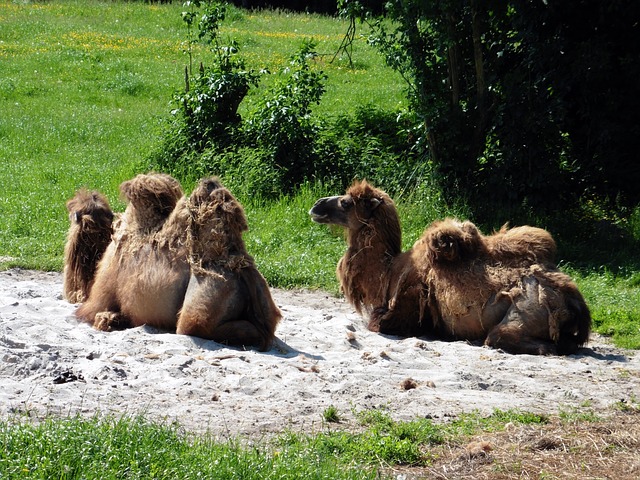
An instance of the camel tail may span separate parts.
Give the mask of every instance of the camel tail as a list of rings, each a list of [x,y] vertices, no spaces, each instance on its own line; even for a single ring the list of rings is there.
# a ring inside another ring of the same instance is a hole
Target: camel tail
[[[574,287],[573,291],[567,293],[567,307],[571,315],[571,320],[562,326],[558,343],[558,347],[559,353],[564,353],[568,354],[573,353],[580,347],[586,344],[588,341],[591,329],[592,321],[589,309],[579,291]]]

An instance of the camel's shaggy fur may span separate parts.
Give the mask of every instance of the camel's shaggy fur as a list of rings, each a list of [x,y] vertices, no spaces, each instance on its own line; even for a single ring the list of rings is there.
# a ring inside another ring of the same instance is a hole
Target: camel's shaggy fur
[[[100,264],[88,301],[77,310],[78,317],[102,330],[147,325],[237,345],[267,348],[273,339],[280,313],[273,303],[266,283],[256,269],[252,259],[246,252],[241,234],[247,227],[243,209],[216,178],[201,181],[190,198],[182,196],[179,183],[167,175],[151,174],[139,176],[121,185],[121,190],[129,203],[112,241]],[[227,203],[216,204],[214,200],[224,195]]]
[[[188,214],[180,185],[174,178],[164,174],[142,174],[121,184],[120,189],[128,204],[112,241],[99,265],[94,284],[87,301],[78,308],[76,316],[102,330],[147,324],[160,328],[175,329],[176,316],[182,302],[189,278],[189,271],[184,243],[186,235],[184,228]]]
[[[189,201],[190,219],[187,238],[191,276],[184,303],[177,322],[177,333],[193,335],[235,345],[254,346],[264,350],[269,348],[273,340],[276,326],[282,316],[272,299],[268,285],[257,269],[253,259],[246,250],[242,235],[249,227],[242,207],[228,190],[220,185],[216,178],[200,181]]]
[[[428,334],[448,339],[484,340],[487,345],[514,353],[549,354],[570,354],[588,340],[591,321],[587,306],[574,283],[554,266],[555,243],[548,232],[533,227],[505,228],[492,236],[483,236],[474,224],[449,219],[434,223],[408,252],[400,253],[400,225],[394,204],[386,194],[364,182],[356,182],[344,196],[323,198],[317,201],[310,212],[315,222],[341,225],[346,228],[348,248],[338,265],[337,273],[345,296],[358,311],[369,314],[369,329],[402,336]]]
[[[71,303],[81,303],[87,298],[93,282],[97,265],[111,240],[113,230],[112,226],[114,215],[105,196],[98,192],[81,189],[66,204],[69,215],[70,224],[64,254],[63,293],[65,299]]]
[[[424,253],[424,246],[402,253],[400,224],[394,202],[386,193],[363,181],[355,183],[349,188],[344,196],[327,197],[318,200],[309,212],[315,222],[339,225],[346,228],[348,249],[338,263],[337,273],[344,295],[359,313],[366,313],[369,317],[368,329],[382,333],[406,336],[419,336],[431,332],[432,323],[427,306],[427,294],[419,277],[418,266]]]
[[[129,225],[128,230],[140,236],[145,236],[159,231],[174,209],[178,201],[184,194],[180,183],[174,178],[169,175],[160,173],[152,173],[150,174],[140,174],[130,180],[123,182],[120,186],[121,193],[129,205],[125,213],[125,217]]]
[[[484,238],[490,255],[504,264],[514,266],[523,266],[534,263],[554,264],[557,252],[556,242],[548,231],[538,227],[524,226],[509,228],[505,224],[498,232]]]
[[[432,224],[430,230],[438,233],[431,240],[427,253],[431,261],[446,262],[462,261],[481,256],[487,256],[501,265],[514,267],[519,266],[523,267],[537,263],[548,264],[554,264],[557,248],[555,241],[549,232],[540,228],[528,226],[522,226],[509,229],[506,224],[497,232],[489,236],[484,236],[472,222],[447,218],[441,221],[437,221]]]

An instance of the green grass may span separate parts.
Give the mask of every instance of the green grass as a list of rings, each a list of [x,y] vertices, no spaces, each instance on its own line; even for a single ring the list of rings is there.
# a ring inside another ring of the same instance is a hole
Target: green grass
[[[362,431],[354,432],[328,430],[312,435],[286,432],[273,438],[254,441],[249,444],[238,439],[219,441],[207,435],[194,435],[183,431],[176,425],[151,424],[141,417],[99,418],[84,419],[77,417],[58,419],[48,418],[38,425],[17,417],[0,422],[0,477],[10,479],[72,479],[76,478],[97,479],[134,478],[138,479],[201,478],[216,479],[241,478],[246,480],[271,478],[346,479],[380,478],[380,469],[392,465],[427,466],[431,460],[430,448],[445,443],[461,443],[471,435],[486,431],[497,431],[508,422],[520,424],[544,423],[538,416],[517,411],[497,411],[488,417],[468,413],[463,420],[440,425],[425,419],[409,422],[394,422],[386,413],[379,410],[360,412]]]
[[[62,253],[67,225],[64,203],[81,186],[102,190],[119,210],[124,206],[118,201],[118,184],[145,169],[145,158],[160,143],[161,123],[171,114],[169,102],[174,92],[182,88],[187,57],[184,52],[187,33],[181,18],[182,4],[152,5],[141,2],[56,1],[37,3],[0,0],[0,161],[3,167],[0,177],[0,255],[16,258],[9,265],[56,270],[62,267]],[[402,80],[384,65],[381,57],[360,38],[354,44],[355,69],[350,69],[345,58],[330,62],[347,28],[347,22],[316,15],[265,12],[258,15],[233,9],[222,29],[222,35],[237,39],[249,67],[277,72],[298,49],[304,38],[313,37],[317,42],[318,64],[329,76],[326,95],[316,114],[326,116],[352,111],[359,103],[374,103],[385,108],[394,108],[405,103]],[[194,60],[207,62],[210,52],[203,46],[195,46]],[[243,110],[252,109],[258,91],[251,93],[242,106]],[[268,88],[271,79],[266,74],[260,88]],[[299,275],[293,274],[284,284],[296,283]]]
[[[183,86],[186,31],[181,18],[182,5],[82,0],[39,2],[0,0],[0,175],[0,269],[15,266],[60,271],[67,226],[65,203],[82,185],[105,193],[119,212],[124,206],[118,196],[118,184],[147,169],[146,159],[160,144],[163,123],[169,116],[171,95]],[[314,114],[327,118],[355,111],[357,107],[371,104],[383,110],[396,110],[406,104],[403,81],[385,65],[380,56],[358,35],[353,47],[353,70],[344,55],[331,62],[349,25],[344,21],[322,16],[268,11],[256,13],[232,9],[222,28],[222,35],[236,39],[249,67],[278,72],[306,37],[315,39],[320,56],[315,61],[328,75],[327,91]],[[337,193],[317,184],[303,185],[298,194],[272,203],[241,195],[251,227],[246,237],[247,247],[272,286],[321,288],[338,293],[335,266],[344,249],[343,232],[312,223],[306,213],[318,197]],[[593,313],[595,330],[611,336],[617,345],[640,349],[640,273],[632,269],[614,274],[607,268],[566,270],[575,277]],[[462,206],[445,204],[429,180],[418,192],[406,192],[396,196],[403,224],[403,247],[409,248],[431,220],[448,215],[466,216]],[[240,110],[254,109],[259,91],[251,91]],[[210,52],[203,46],[195,46],[194,57],[207,63]],[[640,208],[633,218],[637,240],[640,235]],[[267,89],[272,79],[266,74],[259,88]],[[603,253],[601,262],[605,265],[611,257]],[[188,192],[193,185],[183,185]]]
[[[622,348],[640,349],[640,290],[637,280],[637,273],[627,277],[615,275],[607,270],[596,273],[591,272],[583,275],[568,269],[569,273],[577,279],[577,283],[587,302],[591,311],[595,331],[611,337],[614,343]]]

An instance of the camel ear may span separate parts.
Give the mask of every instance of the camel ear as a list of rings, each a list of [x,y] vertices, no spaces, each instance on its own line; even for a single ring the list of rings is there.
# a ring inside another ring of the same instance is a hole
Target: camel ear
[[[130,200],[132,181],[128,180],[120,184],[120,191],[123,196],[128,200]]]
[[[370,199],[370,207],[371,211],[375,210],[377,207],[383,203],[383,200],[375,197],[374,197]]]

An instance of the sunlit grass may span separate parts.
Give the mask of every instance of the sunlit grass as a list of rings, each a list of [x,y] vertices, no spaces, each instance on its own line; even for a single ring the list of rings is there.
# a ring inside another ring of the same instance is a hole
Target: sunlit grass
[[[124,208],[119,199],[118,184],[147,168],[145,158],[159,144],[162,121],[168,117],[172,93],[183,88],[187,33],[181,18],[182,5],[87,1],[13,2],[2,0],[0,4],[0,70],[0,161],[3,167],[0,177],[0,256],[16,259],[2,264],[48,269],[60,269],[67,223],[64,203],[82,186],[104,191],[116,210]],[[322,16],[276,12],[255,14],[233,9],[222,27],[222,36],[237,39],[248,68],[278,72],[299,48],[304,38],[315,38],[319,55],[316,66],[330,73],[326,93],[317,115],[343,114],[361,103],[377,102],[389,108],[403,102],[402,83],[384,64],[380,56],[360,37],[354,46],[354,59],[360,66],[352,71],[343,58],[331,63],[348,25],[343,21]],[[285,256],[274,259],[271,269],[275,283],[286,285],[306,283],[316,275],[295,272]],[[211,54],[205,45],[194,45],[193,50],[194,61],[208,63]],[[250,92],[241,110],[251,109],[258,92]],[[270,228],[264,213],[259,213],[253,231],[259,232],[260,217],[265,228]],[[265,74],[260,88],[269,88],[270,76]],[[295,228],[308,228],[298,223]]]
[[[607,271],[600,273],[590,273],[582,276],[577,272],[569,270],[569,273],[576,277],[578,285],[590,308],[593,320],[594,330],[604,335],[611,336],[613,341],[618,345],[625,348],[640,349],[640,289],[635,281],[636,275],[629,278],[616,276]]]
[[[502,430],[507,423],[524,425],[546,423],[546,418],[518,411],[496,411],[488,417],[467,413],[463,418],[444,424],[436,424],[426,418],[404,423],[394,421],[382,410],[366,410],[357,413],[362,427],[358,432],[330,429],[312,435],[289,432],[248,442],[242,439],[217,440],[206,434],[198,435],[181,430],[177,425],[152,424],[141,417],[99,418],[84,419],[77,417],[59,419],[49,418],[37,424],[16,417],[0,423],[0,477],[16,479],[84,478],[89,479],[134,478],[138,479],[201,478],[215,479],[242,478],[247,480],[270,478],[293,479],[355,479],[380,478],[386,468],[396,465],[427,466],[432,460],[431,448],[446,443],[454,445],[477,433]],[[338,419],[340,412],[332,409],[330,419]]]

